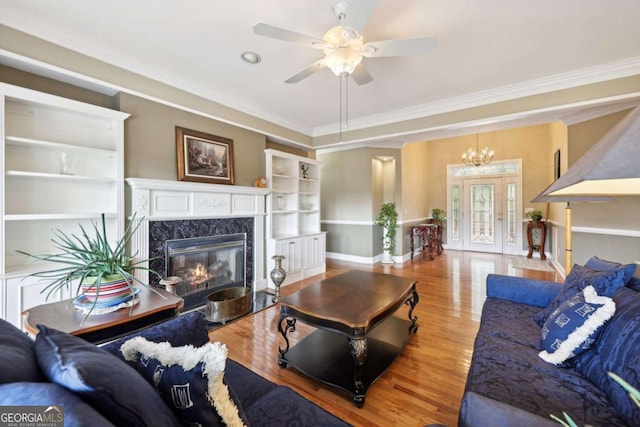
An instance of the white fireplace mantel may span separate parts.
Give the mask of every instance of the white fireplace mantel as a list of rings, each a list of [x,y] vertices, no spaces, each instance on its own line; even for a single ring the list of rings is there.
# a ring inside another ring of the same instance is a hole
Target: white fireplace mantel
[[[133,251],[141,259],[147,259],[149,255],[149,221],[249,217],[254,217],[254,239],[253,243],[254,257],[254,292],[267,286],[265,271],[265,239],[264,218],[266,214],[265,205],[265,196],[269,193],[270,189],[241,186],[211,184],[138,178],[125,178],[131,190],[130,199],[131,215],[142,222],[131,242]],[[141,280],[147,280],[147,277],[137,277]],[[147,272],[140,271],[141,276]]]
[[[269,193],[269,189],[229,185],[208,184],[179,181],[173,181],[137,178],[125,178],[131,189],[131,211],[150,220],[156,220],[198,218],[210,218],[252,216],[265,216],[265,196]]]

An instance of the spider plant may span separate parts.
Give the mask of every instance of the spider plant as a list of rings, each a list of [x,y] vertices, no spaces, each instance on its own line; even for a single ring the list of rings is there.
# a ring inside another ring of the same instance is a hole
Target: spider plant
[[[99,293],[102,284],[114,280],[114,275],[119,275],[133,291],[133,284],[136,282],[157,293],[152,287],[136,278],[133,274],[136,270],[145,270],[161,278],[160,274],[144,265],[149,259],[133,261],[135,255],[130,255],[127,250],[129,242],[141,223],[136,221],[134,215],[127,227],[122,237],[115,242],[115,246],[111,245],[107,237],[105,214],[101,214],[101,228],[96,222],[92,222],[94,233],[91,234],[80,224],[80,235],[73,234],[69,235],[59,229],[53,230],[52,246],[61,252],[53,254],[31,254],[20,250],[16,251],[37,260],[52,263],[60,267],[54,267],[48,270],[34,273],[29,275],[53,280],[40,292],[47,293],[46,298],[63,289],[70,289],[72,282],[77,282],[74,295],[79,296],[89,291]],[[95,306],[95,300],[93,306],[87,311],[89,315]]]

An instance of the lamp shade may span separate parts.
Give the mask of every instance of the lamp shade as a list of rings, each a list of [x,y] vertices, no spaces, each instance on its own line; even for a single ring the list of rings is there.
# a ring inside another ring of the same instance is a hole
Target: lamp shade
[[[593,196],[607,195],[612,196],[640,195],[640,106],[633,110],[616,126],[612,129],[559,178],[532,201],[572,201],[565,198],[570,197]],[[557,196],[552,200],[546,200],[538,199],[544,196]]]

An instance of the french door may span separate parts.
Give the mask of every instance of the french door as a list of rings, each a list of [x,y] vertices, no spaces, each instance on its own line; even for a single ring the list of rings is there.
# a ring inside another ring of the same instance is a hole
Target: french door
[[[506,160],[478,168],[455,165],[448,165],[447,218],[447,247],[452,249],[511,254],[521,254],[523,249],[522,190],[521,160]]]
[[[463,203],[463,248],[466,250],[499,253],[503,253],[503,238],[502,215],[503,197],[502,192],[503,182],[502,178],[484,178],[464,180],[464,186],[463,193],[466,199]]]

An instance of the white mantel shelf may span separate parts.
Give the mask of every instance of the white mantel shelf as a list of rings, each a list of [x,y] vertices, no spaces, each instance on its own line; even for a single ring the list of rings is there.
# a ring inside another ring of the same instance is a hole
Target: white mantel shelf
[[[254,217],[254,281],[253,286],[254,292],[266,286],[265,265],[264,235],[265,198],[271,191],[267,188],[261,188],[241,186],[212,184],[139,178],[126,178],[125,180],[131,189],[130,199],[131,215],[143,223],[132,238],[132,248],[141,260],[149,257],[149,222],[151,221]]]
[[[270,189],[241,186],[212,184],[139,178],[125,178],[132,191],[131,198],[132,213],[150,220],[158,220],[179,218],[183,219],[239,217],[248,216],[266,216],[264,196],[270,193]]]

